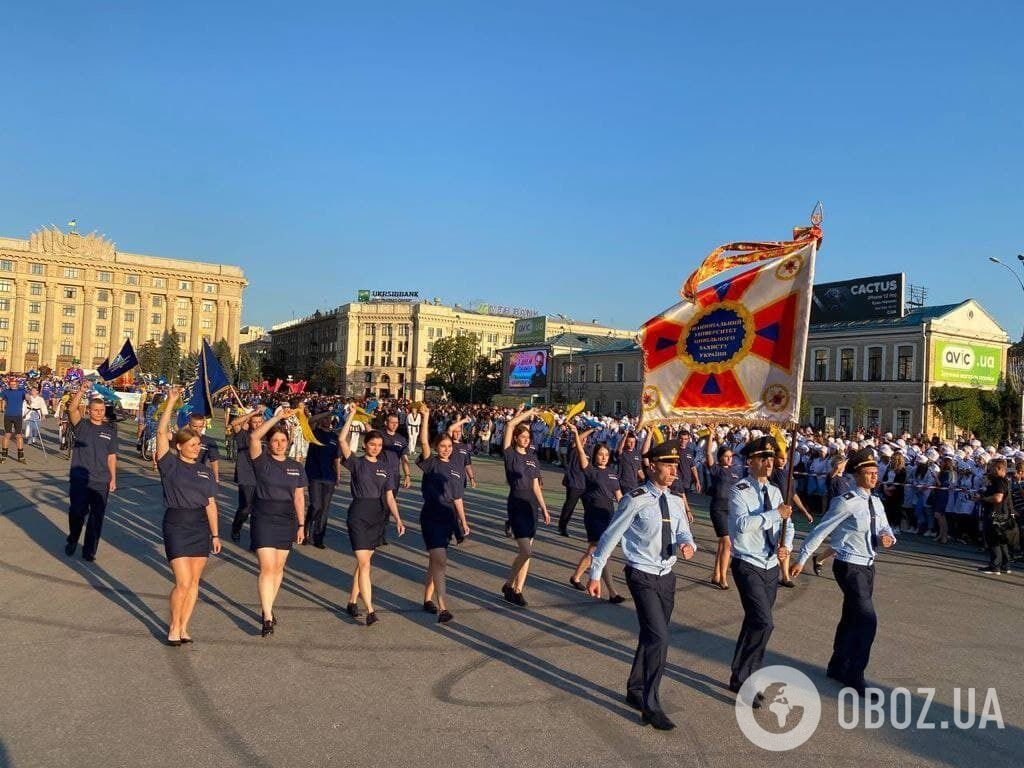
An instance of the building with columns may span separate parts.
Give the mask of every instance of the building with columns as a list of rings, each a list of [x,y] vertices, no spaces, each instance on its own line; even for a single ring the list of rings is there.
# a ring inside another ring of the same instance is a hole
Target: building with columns
[[[242,293],[247,284],[242,268],[122,252],[117,250],[113,242],[95,233],[84,235],[51,227],[32,232],[28,240],[0,237],[0,371],[22,372],[46,365],[61,374],[77,360],[86,368],[94,367],[119,350],[127,336],[136,347],[151,339],[159,342],[165,332],[175,333],[184,352],[198,352],[204,337],[212,343],[225,338],[237,354],[241,327]]]

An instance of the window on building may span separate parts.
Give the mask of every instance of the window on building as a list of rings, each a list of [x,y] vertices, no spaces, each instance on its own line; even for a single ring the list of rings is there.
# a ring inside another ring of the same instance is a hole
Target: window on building
[[[398,326],[398,335],[401,337],[408,337],[409,326],[404,324]]]
[[[880,428],[881,420],[881,413],[880,409],[870,408],[867,412],[867,422],[866,427],[872,430],[876,430]]]
[[[73,343],[68,341],[63,341],[60,345],[60,350],[59,354],[63,356],[69,356],[73,355]]]
[[[911,411],[908,409],[897,409],[895,419],[895,433],[898,435],[911,432]]]
[[[624,378],[624,363],[619,362],[615,364],[615,382],[623,382]],[[621,403],[618,404],[621,405]]]
[[[73,305],[63,305],[62,310],[62,314],[65,316],[75,316],[76,312],[76,307]]]
[[[152,287],[162,289],[166,288],[166,282],[165,278],[159,277],[152,277]]]
[[[594,383],[602,383],[602,364],[595,364],[594,369]]]
[[[192,291],[192,282],[187,280],[179,280],[178,284],[179,290],[186,291]]]
[[[0,337],[0,352],[8,352],[8,337]]]
[[[139,284],[139,276],[135,274],[127,274],[126,277],[126,284],[135,286]]]
[[[897,348],[897,364],[896,379],[899,381],[910,381],[913,377],[913,358],[914,348],[910,345],[902,345]]]
[[[374,342],[370,340],[365,340],[365,347],[364,352],[374,352]]]
[[[68,267],[63,268],[63,276],[66,278],[76,279],[79,278],[79,269]]]
[[[428,327],[428,339],[433,339],[434,337],[434,328],[432,327]]]
[[[152,313],[151,315],[150,324],[155,325],[159,325],[162,321],[162,315],[159,313]]]
[[[40,276],[45,274],[45,265],[37,263],[31,263],[30,266],[30,274]]]
[[[364,373],[364,382],[367,383],[372,383],[372,372],[368,371]]]
[[[208,330],[212,329],[213,325],[212,319],[208,318],[203,318],[201,321],[201,328]]]
[[[364,333],[371,336],[375,334],[375,326],[372,324],[366,324],[364,327]]]
[[[0,299],[0,311],[10,311],[10,299]]]
[[[186,334],[182,332],[176,332],[175,334],[179,344],[184,344],[186,341]]]
[[[28,306],[28,310],[30,314],[41,314],[41,302],[29,302]]]
[[[814,407],[812,410],[812,421],[813,427],[817,430],[823,430],[825,427],[825,407]]]
[[[104,307],[99,307],[96,311],[97,315],[97,319],[102,319],[104,320],[108,318],[108,309]]]
[[[14,268],[13,261],[9,260],[0,260],[0,271],[13,272]]]
[[[869,347],[867,351],[867,381],[882,381],[883,361],[882,359],[883,351],[882,347],[874,346],[876,347]]]
[[[203,292],[206,294],[213,294],[217,293],[217,285],[213,283],[203,283]]]
[[[436,338],[439,339],[443,338],[443,329],[441,328],[436,328],[435,335]]]
[[[584,383],[586,380],[586,364],[579,364],[578,379],[579,383]]]
[[[850,348],[845,348],[840,351],[840,381],[854,381],[855,352],[854,349]]]
[[[373,357],[369,355],[365,355],[367,356],[364,356],[364,365],[367,366],[371,366]],[[366,380],[369,381],[369,379]]]
[[[813,351],[814,358],[813,367],[813,381],[826,381],[828,377],[828,350],[824,349],[817,349]]]
[[[138,295],[134,293],[126,293],[124,296],[124,304],[129,305],[135,305],[138,300]]]
[[[0,280],[0,292],[12,292],[12,282],[9,280]]]
[[[382,336],[390,338],[392,335],[392,324],[384,324],[383,327]]]
[[[383,367],[387,365],[387,359],[384,355],[379,358],[380,362],[379,364],[382,368]]]
[[[103,358],[107,356],[107,349],[106,345],[96,344],[94,346],[94,350],[93,354],[94,358]]]
[[[101,289],[96,291],[96,300],[99,302],[106,302],[110,300],[110,294],[109,290],[105,289]]]
[[[849,408],[839,408],[837,412],[837,426],[848,434],[850,431],[850,414],[851,412]]]
[[[39,283],[30,283],[30,295],[37,296],[43,296],[43,285]]]
[[[203,301],[201,307],[201,311],[205,313],[210,313],[214,311],[214,306],[213,302],[207,301]]]
[[[429,354],[433,351],[434,346],[434,342],[427,342],[426,346],[426,350]]]
[[[614,411],[616,416],[621,415],[623,411],[622,406],[623,405],[621,400],[615,400],[614,403]]]
[[[99,338],[105,338],[107,334],[107,330],[105,326],[96,326],[94,331],[94,335]]]
[[[9,318],[0,318],[0,330],[8,330],[10,321]]]
[[[40,320],[28,320],[28,332],[40,332]]]
[[[189,310],[191,306],[190,301],[186,299],[179,298],[176,303],[177,310]]]
[[[176,327],[182,328],[188,327],[188,319],[184,317],[176,317],[175,322]]]
[[[26,352],[31,353],[38,354],[39,350],[39,340],[31,339],[26,341]]]
[[[124,311],[124,323],[134,323],[136,314],[134,311]]]
[[[64,335],[73,335],[75,331],[74,330],[74,324],[68,323],[62,323],[61,328],[61,333]]]
[[[113,276],[112,272],[106,271],[97,271],[96,276],[97,281],[103,283],[108,283],[112,282]]]
[[[157,295],[151,297],[151,306],[154,308],[163,308],[163,297]]]
[[[159,344],[162,339],[162,333],[158,332],[151,332],[149,335],[149,340]]]

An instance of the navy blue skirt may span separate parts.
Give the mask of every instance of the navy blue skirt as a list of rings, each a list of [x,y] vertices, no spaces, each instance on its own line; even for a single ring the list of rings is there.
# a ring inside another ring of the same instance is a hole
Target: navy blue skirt
[[[211,549],[211,534],[205,508],[201,507],[193,509],[175,508],[167,508],[163,518],[162,527],[166,556],[169,561],[179,557],[208,557]]]
[[[508,521],[514,538],[518,539],[525,538],[534,538],[536,533],[536,522],[537,500],[532,491],[512,491],[508,497],[507,504]]]
[[[421,511],[420,518],[420,526],[425,548],[428,550],[440,548],[447,548],[452,537],[456,535],[458,522],[454,507],[424,505]]]
[[[254,504],[250,525],[251,537],[254,549],[271,548],[290,551],[297,537],[298,524],[293,501],[273,501],[257,499]]]

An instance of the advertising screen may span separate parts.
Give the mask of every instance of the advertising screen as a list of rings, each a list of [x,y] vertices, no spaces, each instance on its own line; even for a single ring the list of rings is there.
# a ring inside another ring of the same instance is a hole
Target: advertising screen
[[[516,351],[508,357],[507,374],[507,384],[509,388],[543,388],[547,386],[547,351],[542,349]]]
[[[812,324],[902,317],[904,313],[903,299],[904,287],[904,275],[900,273],[868,277],[844,281],[813,285],[811,320]]]
[[[1001,372],[1002,352],[999,347],[956,341],[936,340],[933,355],[933,382],[937,384],[945,384],[983,389],[995,389],[998,385]]]
[[[542,316],[527,318],[517,320],[514,327],[513,342],[517,344],[525,344],[538,342],[543,343],[546,338],[546,317]]]

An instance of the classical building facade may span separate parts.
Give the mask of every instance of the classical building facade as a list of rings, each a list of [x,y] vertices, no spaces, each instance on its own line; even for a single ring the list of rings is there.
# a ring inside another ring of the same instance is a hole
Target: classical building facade
[[[61,373],[77,359],[85,367],[93,367],[119,350],[126,336],[137,346],[151,339],[159,341],[165,331],[175,333],[184,351],[198,351],[204,338],[212,342],[225,338],[237,354],[241,324],[242,294],[247,284],[241,268],[122,252],[112,242],[95,233],[84,235],[48,227],[32,233],[28,240],[0,237],[0,371],[26,371],[46,365]]]

